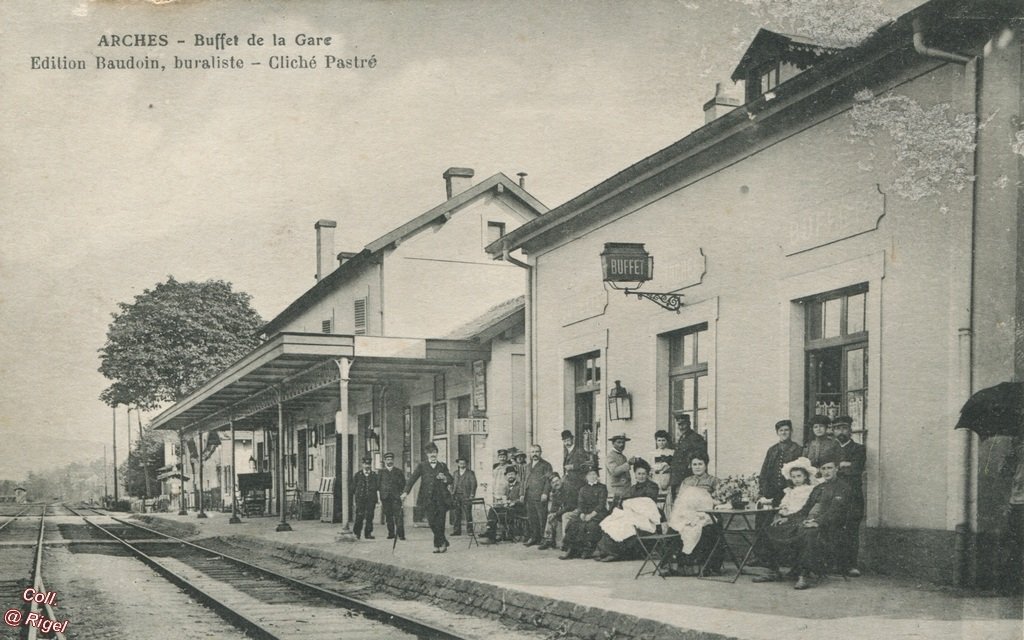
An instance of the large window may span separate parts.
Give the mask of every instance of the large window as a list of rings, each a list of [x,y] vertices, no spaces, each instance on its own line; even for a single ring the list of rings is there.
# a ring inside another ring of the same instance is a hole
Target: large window
[[[676,410],[683,410],[689,415],[694,429],[700,431],[705,428],[708,421],[708,398],[709,394],[708,371],[708,357],[711,346],[706,323],[665,335],[668,341],[669,353],[669,430],[674,441],[676,437],[674,414]]]
[[[806,308],[806,341],[807,419],[814,415],[826,415],[833,418],[839,415],[849,415],[853,420],[852,428],[855,433],[863,433],[866,427],[864,415],[867,400],[868,336],[866,329],[866,310],[867,285],[859,285],[848,289],[832,292],[804,301]]]
[[[602,414],[601,391],[601,367],[600,352],[596,351],[571,359],[573,374],[576,441],[588,452],[596,452]]]

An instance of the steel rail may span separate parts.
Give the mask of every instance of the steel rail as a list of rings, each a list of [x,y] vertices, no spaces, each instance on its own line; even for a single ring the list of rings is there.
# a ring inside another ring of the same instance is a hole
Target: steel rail
[[[7,526],[18,518],[25,514],[25,513],[33,505],[29,505],[13,516],[9,516],[10,519],[0,525],[0,530],[2,530]],[[45,507],[44,512],[45,514]]]
[[[466,640],[465,636],[460,636],[452,630],[439,627],[378,605],[372,605],[366,602],[326,588],[288,576],[255,564],[136,523],[104,514],[116,522],[171,540],[207,554],[215,555],[235,564],[328,600],[336,602],[348,609],[357,611],[370,618],[410,633],[435,639],[452,640]],[[131,548],[130,543],[122,540],[104,529],[104,532]],[[98,524],[87,521],[95,527],[103,529]]]
[[[45,593],[46,591],[42,578],[42,560],[44,540],[46,511],[48,506],[44,504],[41,512],[38,537],[36,548],[32,579],[33,589],[38,593]],[[34,601],[30,604],[29,611],[38,615],[40,608],[44,608],[48,619],[56,621],[55,613],[48,603],[43,603],[42,607]],[[37,627],[28,624],[27,635],[28,640],[36,640],[39,632]],[[65,636],[62,632],[54,631],[57,640],[65,640]]]

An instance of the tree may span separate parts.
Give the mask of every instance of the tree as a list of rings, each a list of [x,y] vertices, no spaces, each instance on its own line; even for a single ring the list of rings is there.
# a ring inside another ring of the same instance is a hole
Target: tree
[[[180,282],[169,276],[167,280],[135,297],[132,303],[119,303],[119,312],[112,314],[113,320],[108,328],[106,344],[99,350],[101,362],[99,371],[113,383],[99,397],[110,406],[124,405],[150,411],[162,403],[179,401],[215,374],[260,344],[257,333],[264,322],[250,306],[251,296],[242,292],[234,292],[230,283],[218,280]]]

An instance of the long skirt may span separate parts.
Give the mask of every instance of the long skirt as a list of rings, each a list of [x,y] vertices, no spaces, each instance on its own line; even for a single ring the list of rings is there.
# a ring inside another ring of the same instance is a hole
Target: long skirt
[[[597,517],[585,522],[580,519],[578,515],[573,515],[567,524],[564,537],[565,545],[569,552],[574,552],[581,555],[587,555],[591,553],[603,534]]]
[[[642,555],[641,549],[635,535],[628,538],[620,542],[614,541],[609,535],[605,533],[601,537],[597,544],[596,550],[603,555],[611,556],[621,559],[639,559]]]

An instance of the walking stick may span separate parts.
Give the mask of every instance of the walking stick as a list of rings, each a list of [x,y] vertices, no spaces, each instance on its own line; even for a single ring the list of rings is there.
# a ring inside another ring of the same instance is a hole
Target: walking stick
[[[404,531],[404,506],[403,502],[400,502],[400,507],[397,519],[397,525],[395,530],[395,534],[393,539],[392,554],[394,555],[397,544],[399,538],[398,531]]]

